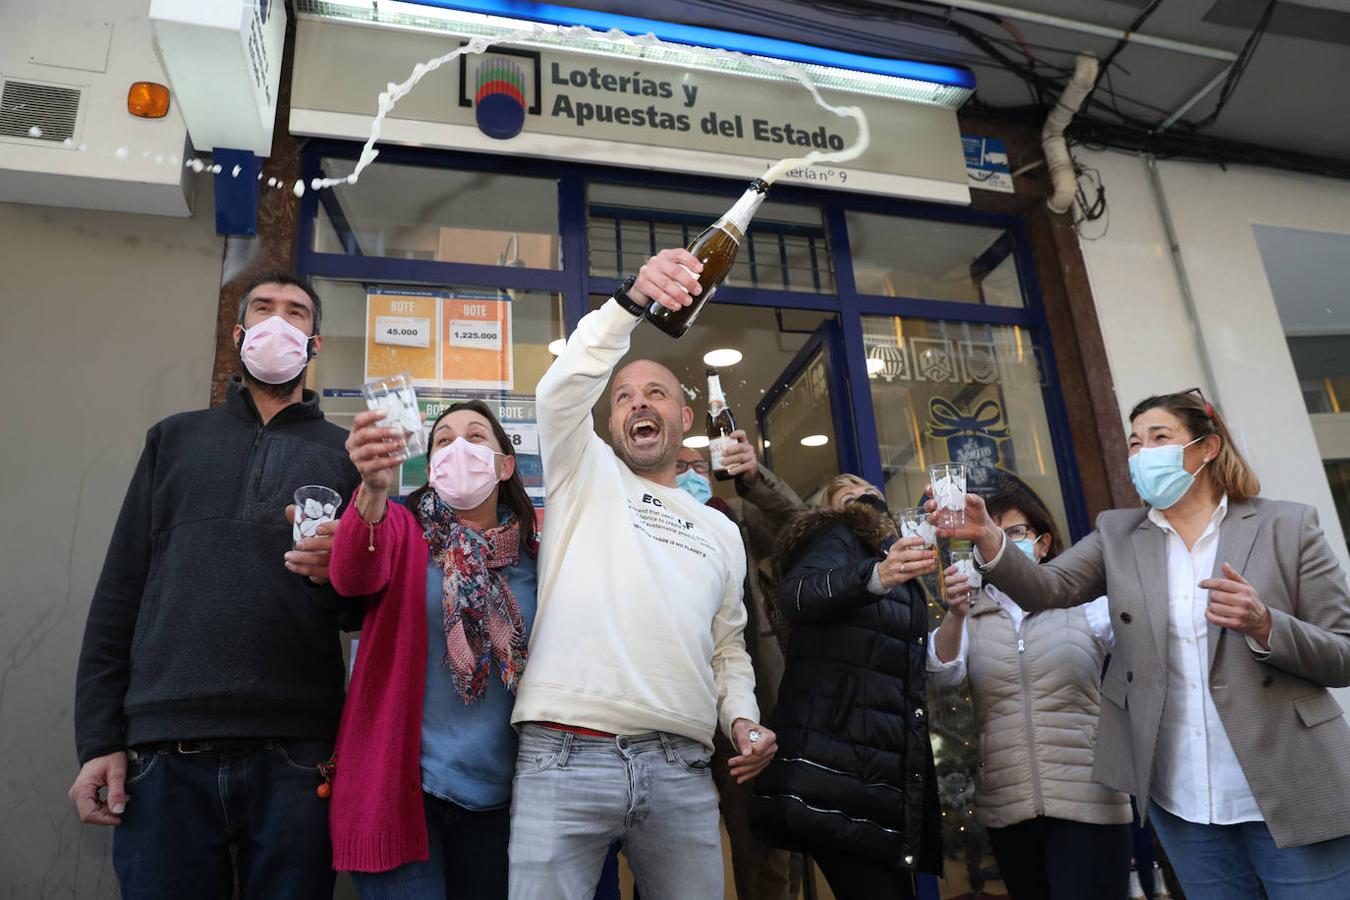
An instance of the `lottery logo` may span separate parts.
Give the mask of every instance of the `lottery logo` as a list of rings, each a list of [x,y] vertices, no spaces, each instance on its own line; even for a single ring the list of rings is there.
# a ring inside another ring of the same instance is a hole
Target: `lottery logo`
[[[523,127],[525,118],[525,77],[522,67],[514,61],[498,58],[490,58],[479,65],[475,74],[475,89],[474,104],[476,121],[481,131],[490,137],[501,140],[509,139],[519,134]]]
[[[470,58],[461,56],[461,83],[460,106],[473,107],[476,125],[486,136],[499,140],[510,140],[522,131],[527,115],[540,115],[539,57],[537,53],[511,49],[494,51]]]

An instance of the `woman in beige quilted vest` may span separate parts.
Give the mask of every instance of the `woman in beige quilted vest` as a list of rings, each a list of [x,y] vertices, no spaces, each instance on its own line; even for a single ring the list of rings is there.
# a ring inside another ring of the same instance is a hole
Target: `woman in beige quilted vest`
[[[992,584],[951,599],[950,611],[929,642],[929,684],[950,687],[968,678],[978,727],[980,766],[976,774],[975,817],[986,828],[1004,881],[1013,900],[1083,898],[1089,900],[1123,900],[1127,897],[1131,847],[1129,797],[1092,781],[1102,667],[1114,641],[1105,597],[1075,608],[1027,613]],[[987,502],[990,517],[1006,533],[1008,542],[1039,563],[1053,558],[1062,547],[1051,516],[1039,496],[1019,485],[992,496]]]

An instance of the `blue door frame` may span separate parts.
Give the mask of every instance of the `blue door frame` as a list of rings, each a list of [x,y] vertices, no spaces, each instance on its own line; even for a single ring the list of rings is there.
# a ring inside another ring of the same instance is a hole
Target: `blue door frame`
[[[785,185],[774,187],[775,201],[812,205],[824,209],[837,289],[836,294],[723,286],[717,297],[722,302],[753,306],[791,308],[833,313],[837,318],[835,341],[844,353],[831,355],[831,381],[847,387],[839,396],[851,405],[850,468],[881,488],[883,475],[878,438],[865,363],[862,318],[869,314],[1023,327],[1032,335],[1044,366],[1043,399],[1070,532],[1076,541],[1090,530],[1053,352],[1049,345],[1046,315],[1025,225],[1019,217],[962,208]],[[563,265],[559,270],[387,258],[364,255],[354,233],[339,234],[346,253],[318,253],[312,248],[320,203],[338,229],[345,226],[340,193],[308,191],[302,199],[296,251],[297,271],[304,276],[378,282],[469,285],[561,294],[568,334],[589,308],[589,296],[611,294],[620,283],[617,278],[592,276],[588,266],[586,185],[588,181],[724,195],[731,201],[744,186],[735,180],[573,164],[545,160],[386,146],[379,153],[383,163],[552,178],[557,182],[556,198]],[[859,293],[855,285],[846,216],[849,210],[1006,229],[1010,238],[1025,302],[1024,307],[998,307],[914,297],[892,297]],[[306,183],[319,176],[322,158],[357,159],[360,147],[352,142],[310,140],[304,151],[303,176]]]
[[[762,440],[770,436],[765,424],[766,418],[789,388],[806,369],[818,353],[823,353],[825,357],[827,387],[830,397],[831,417],[835,432],[835,452],[840,473],[858,471],[861,466],[852,418],[848,413],[850,404],[846,376],[847,369],[840,326],[836,321],[827,320],[821,323],[777,378],[755,409],[757,428]],[[773,445],[760,448],[766,465],[773,470]]]

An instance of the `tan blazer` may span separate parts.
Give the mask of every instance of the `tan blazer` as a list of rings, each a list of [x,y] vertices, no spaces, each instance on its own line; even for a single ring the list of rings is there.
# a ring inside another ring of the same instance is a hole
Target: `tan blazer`
[[[1231,504],[1220,528],[1214,576],[1226,561],[1249,581],[1272,614],[1271,654],[1263,660],[1251,651],[1242,635],[1209,625],[1210,694],[1277,847],[1300,846],[1350,834],[1350,726],[1327,688],[1350,685],[1350,600],[1346,579],[1319,527],[1315,509],[1302,504],[1260,499]],[[1136,795],[1141,814],[1146,814],[1158,732],[1168,685],[1168,608],[1166,535],[1139,509],[1102,512],[1093,533],[1050,563],[1037,566],[1019,552],[1005,552],[986,577],[1026,609],[1068,607],[1108,594],[1117,647],[1104,684],[1093,777],[1104,785]]]

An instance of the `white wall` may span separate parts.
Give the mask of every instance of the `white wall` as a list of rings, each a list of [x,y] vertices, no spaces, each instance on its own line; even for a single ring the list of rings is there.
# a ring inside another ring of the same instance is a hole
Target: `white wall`
[[[0,780],[0,897],[116,897],[110,852],[111,830],[80,825],[65,794],[77,770],[71,715],[75,667],[87,611],[113,525],[148,426],[170,414],[207,405],[224,242],[215,235],[210,176],[200,178],[197,213],[190,220],[0,203],[0,382],[5,390],[3,441],[0,445],[0,491],[6,511],[0,522]]]
[[[1238,444],[1260,476],[1264,496],[1303,502],[1317,507],[1327,539],[1348,572],[1350,559],[1324,472],[1314,431],[1303,401],[1252,225],[1259,224],[1350,234],[1350,183],[1270,170],[1160,161],[1159,172],[1201,325],[1199,338],[1186,315],[1181,291],[1144,159],[1122,153],[1077,151],[1080,162],[1100,169],[1110,209],[1110,227],[1102,239],[1081,242],[1122,415],[1143,396],[1201,386],[1226,416]],[[1199,348],[1208,354],[1216,384],[1206,384]]]

